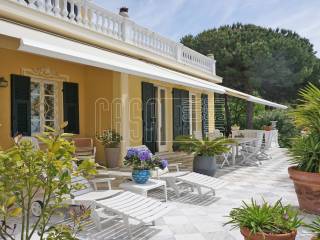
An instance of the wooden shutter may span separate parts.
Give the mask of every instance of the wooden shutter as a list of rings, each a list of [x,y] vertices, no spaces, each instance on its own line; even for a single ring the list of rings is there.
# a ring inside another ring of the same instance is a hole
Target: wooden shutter
[[[142,108],[143,130],[143,144],[147,146],[152,153],[156,152],[157,150],[157,146],[156,142],[157,136],[156,126],[155,93],[155,88],[153,84],[145,82],[142,82]]]
[[[65,82],[63,84],[63,99],[64,117],[64,121],[67,121],[68,123],[67,127],[63,130],[68,133],[78,134],[80,133],[79,128],[79,88],[77,83],[73,83]]]
[[[206,94],[201,94],[201,101],[202,117],[202,136],[205,137],[207,136],[208,130],[208,117],[209,119],[208,110],[208,95]]]
[[[21,134],[25,136],[31,136],[31,108],[30,85],[30,77],[11,74],[11,128],[12,136],[16,136],[17,134]]]
[[[184,90],[174,88],[172,92],[173,100],[173,138],[175,139],[177,136],[182,135],[189,135],[190,133],[190,124],[189,99],[189,92]]]

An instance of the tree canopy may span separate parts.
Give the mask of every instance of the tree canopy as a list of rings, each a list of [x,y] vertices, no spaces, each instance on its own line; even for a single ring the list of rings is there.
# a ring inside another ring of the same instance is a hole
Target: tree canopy
[[[245,25],[238,23],[232,25],[228,25],[204,31],[195,36],[189,35],[185,36],[180,40],[183,44],[205,55],[212,53],[217,61],[217,75],[223,77],[223,85],[230,87],[252,94],[256,91],[261,96],[269,100],[286,103],[295,102],[299,88],[304,86],[309,81],[319,84],[320,75],[320,65],[312,45],[308,39],[300,37],[298,34],[289,30],[265,28],[250,24]]]

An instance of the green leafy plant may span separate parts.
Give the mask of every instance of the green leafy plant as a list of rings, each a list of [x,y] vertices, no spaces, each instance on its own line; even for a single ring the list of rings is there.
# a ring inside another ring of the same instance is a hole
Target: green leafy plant
[[[46,240],[77,240],[77,234],[82,231],[87,222],[84,221],[90,217],[91,211],[90,206],[88,207],[81,205],[80,205],[79,209],[72,208],[69,212],[71,223],[69,224],[60,224],[49,227],[47,231],[46,230],[47,235]]]
[[[120,134],[119,134],[113,130],[105,130],[101,133],[103,134],[97,134],[97,138],[105,147],[112,148],[118,147],[119,144],[122,138],[121,138]]]
[[[277,121],[277,127],[279,134],[279,143],[280,147],[283,147],[287,148],[292,146],[292,139],[296,137],[300,134],[299,129],[295,126],[293,116],[289,115],[287,110],[280,110],[276,109],[278,110],[271,110],[263,112],[257,115],[255,115],[254,120],[254,128],[257,129],[263,129],[263,125],[264,126],[268,125],[271,121]]]
[[[239,228],[241,229],[246,228],[250,230],[251,234],[262,233],[267,234],[271,233],[274,234],[278,234],[289,233],[297,229],[302,224],[302,220],[298,216],[298,212],[292,209],[290,205],[283,205],[280,199],[273,205],[270,204],[264,201],[260,206],[255,200],[251,199],[251,203],[243,202],[243,205],[239,208],[234,208],[229,214],[230,221],[229,221],[223,225],[230,225],[234,228]]]
[[[9,219],[20,215],[20,219],[15,218],[21,225],[20,240],[30,240],[37,232],[40,239],[44,239],[44,235],[50,220],[55,212],[66,205],[62,204],[70,194],[74,187],[71,183],[71,177],[74,175],[87,175],[95,173],[94,164],[88,160],[82,162],[78,170],[75,169],[76,161],[73,157],[75,150],[74,144],[66,139],[72,136],[63,132],[62,128],[66,127],[66,123],[61,126],[61,130],[57,131],[46,126],[47,132],[37,137],[39,141],[46,145],[46,150],[37,149],[31,141],[23,139],[19,136],[14,139],[14,146],[8,150],[0,151],[0,190],[1,194],[0,203],[0,217],[3,223],[7,223]],[[43,204],[41,214],[35,221],[31,221],[31,207],[35,196],[41,195],[41,200]],[[2,227],[0,230],[0,236],[5,239],[15,239],[12,233],[8,227]]]
[[[303,134],[299,137],[294,139],[292,146],[289,150],[293,158],[290,161],[297,166],[299,170],[306,172],[320,173],[320,89],[310,83],[307,87],[301,90],[300,93],[301,98],[300,100],[301,104],[291,113],[295,120],[296,125],[301,129],[303,129]]]
[[[320,240],[320,217],[316,218],[311,224],[309,224],[304,225],[309,229],[315,234],[316,240]]]
[[[203,140],[201,140],[197,139],[192,136],[179,136],[175,139],[175,143],[177,150],[195,154],[197,156],[213,156],[221,154],[229,151],[230,147],[229,148],[228,144],[234,143],[234,140],[222,137],[214,139],[215,140],[210,140],[207,138]]]

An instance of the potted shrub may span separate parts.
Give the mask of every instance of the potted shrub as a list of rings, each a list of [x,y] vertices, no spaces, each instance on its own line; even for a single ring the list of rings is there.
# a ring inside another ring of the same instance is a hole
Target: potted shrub
[[[294,210],[288,205],[284,206],[279,199],[273,206],[265,201],[260,205],[252,199],[250,203],[243,202],[243,204],[241,207],[232,209],[229,215],[230,221],[229,221],[223,225],[230,225],[234,228],[239,228],[245,240],[294,240],[296,236],[297,232],[297,228],[302,225],[302,220],[298,217],[298,213]]]
[[[118,167],[119,163],[120,155],[120,145],[121,137],[118,133],[113,130],[104,130],[101,135],[98,135],[97,138],[104,145],[105,151],[105,156],[106,166],[109,168],[114,168]]]
[[[289,167],[288,171],[291,179],[293,180],[299,203],[300,209],[304,210],[310,213],[320,214],[320,120],[320,89],[310,83],[306,88],[300,91],[301,98],[300,103],[292,113],[297,127],[305,130],[304,134],[293,140],[292,146],[289,150],[292,157],[291,162],[294,166]]]
[[[231,126],[231,130],[233,131],[237,131],[240,130],[240,126],[236,124],[235,124]]]
[[[153,170],[157,168],[157,167],[163,170],[163,169],[167,168],[168,164],[168,162],[169,161],[160,159],[159,157],[152,154],[148,149],[142,148],[129,148],[125,157],[125,161],[124,162],[125,166],[132,166],[133,170],[132,171],[132,178],[135,182],[139,184],[143,184],[147,182],[150,176],[150,170]]]
[[[318,217],[318,218],[311,223],[312,224],[304,225],[308,228],[314,233],[314,236],[310,239],[313,240],[320,240],[320,217]]]
[[[194,153],[195,157],[193,164],[193,171],[199,173],[204,174],[210,176],[214,176],[217,169],[215,156],[224,153],[228,152],[230,148],[228,144],[234,143],[234,140],[222,137],[211,140],[207,138],[203,140],[196,139],[192,136],[178,136],[175,141],[176,146],[180,151],[184,151],[190,153]]]

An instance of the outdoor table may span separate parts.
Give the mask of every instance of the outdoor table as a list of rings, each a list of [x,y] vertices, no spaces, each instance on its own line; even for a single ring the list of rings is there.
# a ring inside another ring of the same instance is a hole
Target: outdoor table
[[[163,190],[166,203],[167,201],[167,190],[166,181],[155,179],[150,179],[144,184],[138,184],[133,181],[128,181],[120,184],[119,187],[125,190],[133,192],[147,197],[147,195],[148,191],[154,189],[159,188],[163,188]]]
[[[231,138],[236,142],[232,144],[231,143],[232,149],[232,165],[235,165],[236,163],[236,156],[238,156],[238,151],[239,145],[244,144],[253,143],[259,139],[255,138]]]

